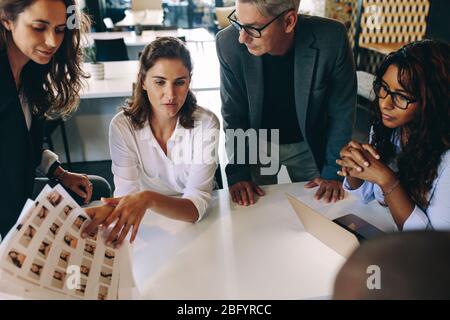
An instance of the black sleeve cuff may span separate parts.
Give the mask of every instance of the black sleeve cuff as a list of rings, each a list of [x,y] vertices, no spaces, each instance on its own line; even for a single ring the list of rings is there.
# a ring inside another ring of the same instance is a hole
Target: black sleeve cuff
[[[251,172],[250,174],[250,169],[248,165],[244,165],[228,164],[225,169],[225,170],[227,177],[228,186],[230,187],[236,183],[242,181],[252,181]]]
[[[61,166],[61,163],[59,161],[55,161],[50,167],[46,175],[49,179],[54,179],[54,173],[56,169],[60,166]]]

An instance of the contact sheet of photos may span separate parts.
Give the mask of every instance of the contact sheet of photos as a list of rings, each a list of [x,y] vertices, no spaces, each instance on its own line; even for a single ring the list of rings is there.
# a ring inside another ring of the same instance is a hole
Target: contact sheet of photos
[[[81,239],[81,231],[88,218],[84,211],[73,200],[60,185],[52,189],[47,186],[36,199],[32,206],[21,215],[12,234],[7,237],[2,243],[3,247],[0,266],[8,276],[18,280],[27,290],[47,290],[61,298],[98,299],[117,299],[119,276],[119,267],[120,251],[106,246],[103,237],[100,233],[85,239]]]

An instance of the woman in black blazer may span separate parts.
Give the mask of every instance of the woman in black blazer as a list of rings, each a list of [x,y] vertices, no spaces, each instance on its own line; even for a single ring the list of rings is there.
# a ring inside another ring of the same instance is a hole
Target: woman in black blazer
[[[82,54],[80,43],[81,34],[90,28],[86,16],[76,11],[75,0],[50,1],[46,0],[1,0],[0,5],[0,174],[1,178],[0,189],[0,234],[4,235],[14,224],[27,198],[32,196],[35,174],[37,168],[49,177],[57,180],[70,191],[77,193],[87,204],[92,194],[92,185],[87,176],[66,171],[61,167],[57,156],[49,150],[43,150],[43,132],[44,120],[51,117],[67,115],[77,107],[78,95],[82,82],[88,76],[81,70]]]

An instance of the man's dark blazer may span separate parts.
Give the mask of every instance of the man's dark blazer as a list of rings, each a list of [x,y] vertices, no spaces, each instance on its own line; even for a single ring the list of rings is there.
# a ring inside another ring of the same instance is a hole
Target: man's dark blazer
[[[294,84],[296,112],[302,134],[312,153],[322,178],[342,180],[336,173],[339,168],[335,162],[339,155],[339,151],[351,138],[357,89],[355,68],[345,26],[339,22],[323,18],[300,15],[295,32]],[[259,129],[261,125],[264,93],[264,86],[262,57],[257,57],[250,54],[245,45],[238,43],[239,32],[230,26],[217,34],[216,45],[221,71],[221,94],[224,129]],[[229,186],[244,180],[251,180],[249,165],[229,164],[226,169]],[[232,162],[234,155],[227,149],[228,155]]]
[[[30,131],[28,131],[24,115],[20,103],[16,86],[7,56],[8,55],[0,53],[0,170],[1,174],[0,189],[0,234],[4,237],[9,230],[15,223],[26,201],[32,194],[36,167],[40,164],[42,155],[43,133],[43,128],[44,122],[42,118],[33,115],[32,120],[32,126]]]

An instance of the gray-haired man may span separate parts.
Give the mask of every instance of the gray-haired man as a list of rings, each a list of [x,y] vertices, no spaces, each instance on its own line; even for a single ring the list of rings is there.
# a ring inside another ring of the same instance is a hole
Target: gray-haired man
[[[305,187],[320,186],[316,193],[317,200],[323,198],[326,202],[342,199],[344,195],[335,161],[339,156],[339,149],[351,139],[353,115],[356,98],[356,77],[353,59],[344,27],[341,23],[328,19],[298,15],[300,0],[236,0],[236,10],[228,17],[232,25],[218,33],[216,41],[218,55],[221,67],[221,93],[224,127],[228,134],[230,130],[269,129],[279,129],[279,139],[270,157],[279,156],[278,168],[273,176],[261,174],[261,162],[253,164],[247,159],[245,163],[237,163],[241,152],[248,153],[249,145],[243,150],[227,147],[230,163],[225,167],[231,196],[234,202],[246,205],[255,203],[255,193],[261,196],[265,194],[258,185],[277,183],[276,174],[280,164],[285,164],[292,181],[310,181]]]

